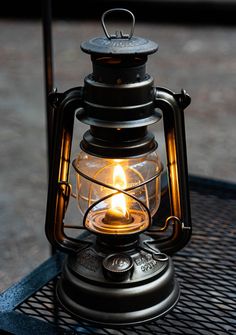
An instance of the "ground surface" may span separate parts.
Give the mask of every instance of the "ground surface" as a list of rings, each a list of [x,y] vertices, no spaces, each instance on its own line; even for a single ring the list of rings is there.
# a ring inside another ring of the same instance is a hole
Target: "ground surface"
[[[47,179],[45,116],[42,35],[40,22],[1,20],[0,25],[0,141],[0,183],[1,187],[0,200],[0,291],[23,276],[48,257],[49,247],[44,232]],[[137,24],[135,34],[154,40],[160,45],[159,52],[149,58],[147,70],[154,78],[157,86],[164,86],[178,92],[184,87],[192,97],[192,105],[185,111],[189,169],[189,173],[236,182],[236,117],[235,108],[236,98],[235,94],[236,82],[236,29],[232,27],[212,26],[208,27],[176,25]],[[54,24],[55,84],[60,92],[72,87],[83,85],[83,77],[91,71],[90,58],[80,51],[80,43],[92,37],[103,34],[99,22],[90,21],[80,22],[71,22],[59,21]],[[161,124],[151,128],[156,132],[160,145],[160,152],[165,162]]]

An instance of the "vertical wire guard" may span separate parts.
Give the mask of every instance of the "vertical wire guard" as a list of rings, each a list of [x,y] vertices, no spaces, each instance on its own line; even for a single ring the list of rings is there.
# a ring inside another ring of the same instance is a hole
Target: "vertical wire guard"
[[[53,149],[53,122],[54,116],[53,109],[49,103],[49,94],[53,89],[53,70],[52,47],[52,32],[51,23],[52,19],[51,12],[51,0],[42,0],[42,8],[43,30],[43,37],[44,59],[44,65],[45,85],[46,107],[46,120],[47,140],[48,162],[48,175],[50,175],[52,165]]]
[[[158,87],[156,91],[156,106],[163,110],[163,117],[165,134],[168,172],[168,179],[171,211],[171,215],[178,217],[180,222],[175,223],[172,237],[161,245],[158,247],[162,250],[169,254],[174,253],[183,248],[188,242],[191,236],[191,217],[189,193],[188,180],[187,154],[186,149],[185,131],[183,111],[185,107],[187,107],[190,102],[190,98],[188,95],[185,103],[181,103],[177,100],[182,97],[182,95],[178,95],[164,88]]]
[[[74,119],[75,111],[79,108],[81,108],[81,88],[75,88],[61,94],[61,100],[55,108],[54,127],[53,135],[54,137],[53,143],[54,147],[53,151],[52,172],[50,173],[47,204],[45,229],[46,235],[48,239],[54,247],[68,252],[77,250],[87,244],[83,241],[66,236],[64,229],[64,218],[70,194],[69,190],[70,186],[69,181],[70,159],[73,134]]]

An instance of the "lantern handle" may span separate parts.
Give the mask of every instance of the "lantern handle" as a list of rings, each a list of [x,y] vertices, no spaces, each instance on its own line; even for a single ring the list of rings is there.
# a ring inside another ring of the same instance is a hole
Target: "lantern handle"
[[[134,31],[135,22],[135,18],[134,14],[130,11],[126,9],[122,8],[113,8],[115,9],[106,10],[108,11],[104,12],[101,18],[101,21],[103,29],[105,34],[108,39],[115,39],[119,38],[124,39],[131,39],[133,35]],[[132,22],[131,29],[129,34],[124,34],[121,29],[120,32],[116,31],[115,34],[109,34],[105,24],[105,17],[107,17],[107,15],[113,12],[117,12],[120,11],[127,13],[131,16],[132,20]]]

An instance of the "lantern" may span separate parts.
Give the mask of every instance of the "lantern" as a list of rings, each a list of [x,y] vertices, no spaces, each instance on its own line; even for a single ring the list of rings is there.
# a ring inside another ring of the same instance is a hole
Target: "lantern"
[[[105,35],[82,43],[81,47],[83,51],[91,56],[93,71],[85,78],[83,87],[75,87],[63,93],[52,92],[49,97],[54,110],[53,149],[52,168],[50,172],[46,222],[46,235],[53,246],[67,253],[60,278],[57,284],[57,297],[64,308],[78,318],[97,324],[108,326],[122,326],[139,324],[162,316],[171,310],[179,300],[179,286],[175,276],[171,255],[185,246],[191,235],[191,227],[185,135],[183,111],[190,103],[190,98],[183,89],[179,95],[165,88],[155,87],[153,78],[146,71],[147,56],[157,51],[158,47],[153,41],[133,35],[135,18],[129,10],[117,8],[104,13],[101,20]],[[163,116],[167,158],[168,189],[170,202],[170,211],[164,221],[160,213],[162,164],[157,151],[157,142],[153,134],[149,132],[148,126],[158,121]],[[70,179],[72,138],[75,117],[89,126],[80,144],[81,151],[72,163],[76,178],[76,196],[72,190]],[[132,22],[130,33],[117,32],[113,35],[109,33],[105,24],[107,16],[121,12],[130,16]],[[69,201],[73,195],[76,199],[77,205],[83,216],[83,220],[76,225],[66,224],[65,217]],[[66,233],[70,229],[81,229],[85,232],[72,238]],[[158,225],[152,223],[154,217]]]

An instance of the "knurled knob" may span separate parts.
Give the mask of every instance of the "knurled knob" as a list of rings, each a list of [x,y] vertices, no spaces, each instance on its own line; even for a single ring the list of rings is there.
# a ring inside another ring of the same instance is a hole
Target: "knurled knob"
[[[133,267],[133,262],[132,258],[128,255],[123,253],[116,253],[108,256],[103,260],[103,268],[106,276],[113,281],[123,281],[129,278],[130,275]]]

